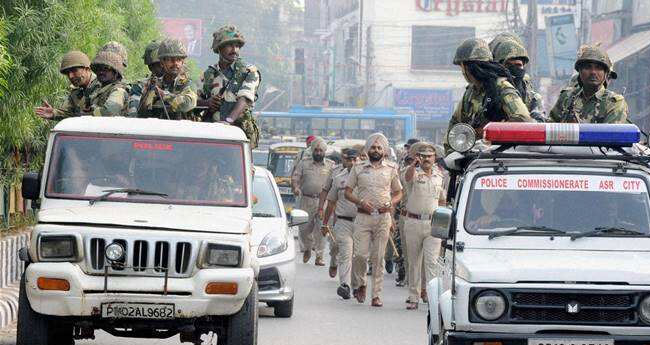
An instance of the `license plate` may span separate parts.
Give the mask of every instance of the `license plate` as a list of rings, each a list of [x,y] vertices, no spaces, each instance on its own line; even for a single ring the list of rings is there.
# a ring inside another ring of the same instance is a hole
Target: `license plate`
[[[290,187],[279,187],[280,194],[292,194],[292,191]]]
[[[613,345],[615,341],[608,339],[583,339],[545,338],[540,338],[536,339],[528,339],[528,345]]]
[[[173,319],[175,312],[175,304],[162,304],[140,303],[132,303],[116,302],[114,303],[105,303],[101,305],[102,313],[102,318],[128,318],[151,319]]]

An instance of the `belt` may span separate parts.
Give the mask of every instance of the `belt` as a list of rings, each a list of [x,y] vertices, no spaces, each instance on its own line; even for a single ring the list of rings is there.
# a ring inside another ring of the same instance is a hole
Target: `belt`
[[[311,198],[319,198],[319,195],[318,194],[312,195],[307,194],[303,194],[300,196]]]
[[[358,208],[357,211],[359,213],[370,215],[374,215],[361,208]],[[381,212],[378,210],[376,210],[377,214],[381,214],[390,212],[390,209]]]
[[[426,214],[418,214],[412,213],[407,211],[406,214],[407,217],[420,220],[430,220],[432,219],[432,215]]]
[[[350,222],[354,222],[355,217],[349,217],[336,215],[337,219],[340,219],[345,220]]]

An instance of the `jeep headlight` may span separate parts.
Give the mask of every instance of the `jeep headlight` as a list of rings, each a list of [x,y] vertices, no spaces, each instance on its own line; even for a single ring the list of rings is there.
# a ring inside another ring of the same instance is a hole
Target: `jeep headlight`
[[[268,233],[261,242],[258,248],[257,255],[259,257],[265,257],[277,254],[283,252],[287,249],[288,245],[288,240],[286,234],[277,233],[276,231]]]
[[[650,324],[650,295],[647,295],[641,302],[639,308],[639,315],[643,322]]]
[[[504,313],[506,309],[506,303],[505,299],[502,294],[496,291],[492,290],[489,290],[482,292],[475,298],[474,303],[474,309],[480,318],[489,321],[493,321],[499,319]]]
[[[204,266],[217,266],[236,267],[240,266],[241,261],[242,253],[241,247],[237,246],[220,244],[214,244],[210,243],[212,244],[208,244],[204,260]]]
[[[44,235],[39,237],[38,248],[38,253],[41,260],[46,261],[74,261],[78,258],[77,241],[75,236],[69,235]]]
[[[447,136],[447,140],[450,147],[455,151],[462,153],[467,151],[471,149],[474,145],[476,141],[476,133],[472,127],[466,124],[460,124],[456,125],[450,129]]]

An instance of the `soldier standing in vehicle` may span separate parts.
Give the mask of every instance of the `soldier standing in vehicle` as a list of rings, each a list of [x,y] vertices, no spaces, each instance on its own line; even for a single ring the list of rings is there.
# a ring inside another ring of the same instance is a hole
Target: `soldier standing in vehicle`
[[[478,137],[482,139],[482,129],[487,123],[507,121],[514,122],[534,122],[526,106],[519,95],[507,70],[501,65],[493,61],[493,57],[486,42],[481,39],[473,38],[464,41],[456,51],[453,63],[460,66],[462,73],[469,84],[461,100],[457,106],[450,120],[448,130],[458,123],[466,123],[475,129]]]
[[[346,183],[345,198],[357,206],[357,214],[354,224],[354,251],[352,273],[352,280],[353,294],[359,303],[364,303],[366,295],[366,278],[367,266],[369,257],[373,268],[372,273],[373,286],[371,306],[382,307],[381,294],[383,286],[383,266],[382,262],[392,223],[392,212],[396,204],[400,201],[402,194],[402,187],[398,177],[397,165],[386,159],[390,153],[388,141],[382,133],[374,133],[368,139],[365,146],[369,160],[356,165],[352,168]]]
[[[115,53],[108,51],[99,51],[91,64],[91,68],[96,75],[101,84],[100,88],[93,91],[90,96],[93,107],[92,115],[97,116],[124,116],[126,112],[128,96],[127,86],[122,81],[125,65],[121,56]]]
[[[299,231],[300,242],[304,250],[303,257],[303,262],[307,263],[311,256],[311,250],[314,249],[316,253],[315,265],[320,266],[324,266],[323,255],[324,245],[323,236],[320,231],[318,209],[319,195],[334,165],[332,161],[324,157],[327,150],[327,143],[320,137],[312,141],[311,146],[312,155],[311,159],[306,158],[299,162],[295,170],[292,175],[291,182],[294,195],[300,199],[298,208],[308,212],[309,216],[308,223],[300,226]]]
[[[40,118],[58,120],[72,116],[89,115],[92,111],[90,97],[91,93],[95,90],[101,88],[101,83],[97,80],[96,76],[90,68],[90,60],[87,55],[80,51],[70,51],[63,56],[60,66],[60,73],[66,76],[71,84],[68,96],[62,105],[57,108],[52,107],[50,104],[44,101],[42,106],[35,108],[35,112]]]
[[[196,107],[197,101],[197,96],[192,83],[186,73],[185,61],[187,54],[184,46],[179,40],[167,38],[160,43],[158,50],[158,56],[164,72],[162,78],[152,78],[145,86],[138,110],[138,117],[155,117],[163,119],[181,120],[186,119],[197,120],[192,114],[192,110]]]
[[[337,252],[336,262],[338,266],[339,281],[340,285],[337,289],[337,294],[344,299],[350,299],[351,287],[350,289],[353,246],[354,220],[357,213],[357,207],[344,197],[345,187],[350,171],[357,161],[358,151],[354,149],[351,148],[342,150],[342,163],[343,169],[337,171],[332,180],[332,185],[327,194],[327,208],[324,214],[322,228],[329,232],[328,221],[333,212],[336,218],[333,232],[336,242]]]
[[[217,64],[209,66],[203,75],[203,87],[200,94],[199,106],[204,106],[208,108],[203,116],[206,121],[222,121],[236,126],[242,129],[251,143],[251,148],[256,148],[259,140],[259,129],[252,113],[261,79],[261,75],[256,66],[247,64],[239,57],[239,52],[245,43],[244,35],[233,25],[226,25],[217,30],[213,35],[212,50],[220,56]]]
[[[596,46],[581,46],[578,57],[574,67],[578,73],[578,86],[563,89],[555,105],[549,114],[552,122],[587,123],[627,123],[628,113],[628,106],[623,96],[606,88],[608,78],[615,78],[616,74],[612,72],[612,64],[607,54]]]
[[[541,95],[535,90],[527,75],[525,68],[529,61],[527,50],[515,40],[503,40],[493,52],[494,61],[503,65],[511,74],[515,87],[528,109],[531,117],[539,122],[546,122],[547,118],[544,108],[543,99]]]
[[[137,117],[137,109],[139,105],[143,90],[147,84],[152,80],[163,77],[164,71],[158,57],[158,50],[160,43],[156,41],[153,41],[146,46],[145,51],[142,57],[149,70],[151,73],[147,78],[134,82],[131,86],[129,97],[128,116]]]
[[[410,310],[417,309],[419,297],[427,304],[428,300],[426,290],[421,290],[423,265],[426,281],[431,280],[434,276],[434,266],[440,251],[440,241],[431,236],[431,222],[434,210],[437,206],[445,204],[444,185],[444,177],[435,165],[435,150],[432,144],[426,143],[419,143],[413,146],[416,153],[415,159],[407,169],[405,175],[406,185],[404,189],[408,190],[409,198],[405,206],[405,238],[407,249],[409,265],[408,281],[409,295],[406,308]]]

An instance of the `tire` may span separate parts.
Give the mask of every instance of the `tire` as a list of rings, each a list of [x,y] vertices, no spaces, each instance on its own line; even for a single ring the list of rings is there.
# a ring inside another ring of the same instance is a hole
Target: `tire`
[[[235,314],[229,317],[225,330],[219,337],[218,345],[257,345],[258,327],[258,290],[257,283],[254,282],[250,292],[241,309]]]
[[[56,324],[55,319],[51,317],[37,313],[30,306],[26,293],[26,288],[25,273],[22,274],[19,290],[19,303],[17,330],[16,345],[74,345],[72,330],[72,326],[65,324]]]
[[[294,297],[292,295],[292,297],[289,301],[276,302],[273,307],[274,307],[274,315],[277,317],[285,318],[289,318],[292,316],[293,312]]]

